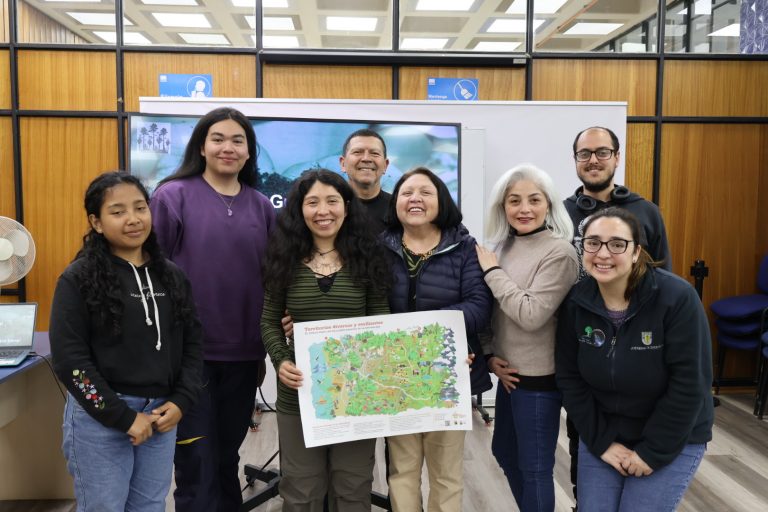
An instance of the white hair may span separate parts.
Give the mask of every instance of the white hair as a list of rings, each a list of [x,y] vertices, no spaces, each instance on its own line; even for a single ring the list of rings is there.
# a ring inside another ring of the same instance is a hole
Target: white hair
[[[510,226],[507,220],[504,205],[507,194],[510,188],[519,181],[530,181],[545,195],[548,203],[548,209],[545,220],[545,224],[555,237],[571,241],[573,237],[573,223],[564,206],[550,176],[544,171],[529,163],[523,163],[507,171],[496,181],[491,192],[491,204],[487,214],[485,233],[488,241],[497,244],[501,243],[509,236]]]

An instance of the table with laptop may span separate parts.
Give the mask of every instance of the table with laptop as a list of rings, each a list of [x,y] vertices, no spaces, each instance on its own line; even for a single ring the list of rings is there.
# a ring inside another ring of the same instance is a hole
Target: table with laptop
[[[50,359],[50,346],[47,332],[34,332],[37,306],[33,303],[0,303],[0,476],[0,500],[47,499],[63,499],[72,498],[72,485],[61,450],[61,428],[64,399],[55,377],[44,358]]]

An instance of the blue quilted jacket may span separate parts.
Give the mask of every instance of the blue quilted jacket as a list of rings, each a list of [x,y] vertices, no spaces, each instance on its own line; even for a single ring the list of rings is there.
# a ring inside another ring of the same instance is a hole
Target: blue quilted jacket
[[[423,311],[443,309],[463,311],[470,350],[482,353],[477,338],[477,334],[488,327],[492,311],[493,297],[483,278],[482,270],[478,262],[475,246],[476,242],[464,226],[443,230],[440,242],[435,252],[425,263],[417,278],[415,311]],[[389,295],[391,313],[409,312],[408,305],[409,279],[406,265],[402,251],[402,231],[387,230],[382,235],[382,242],[390,254],[394,279],[393,285]]]

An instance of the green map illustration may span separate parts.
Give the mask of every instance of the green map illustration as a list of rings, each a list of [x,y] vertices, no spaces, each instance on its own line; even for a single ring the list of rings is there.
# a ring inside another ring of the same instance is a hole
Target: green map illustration
[[[312,384],[312,399],[317,419],[332,419],[345,416],[390,415],[409,410],[428,408],[452,408],[458,405],[459,394],[456,388],[456,354],[453,330],[436,323],[406,331],[399,330],[382,333],[364,332],[353,335],[343,335],[338,338],[328,336],[322,341],[309,346]]]

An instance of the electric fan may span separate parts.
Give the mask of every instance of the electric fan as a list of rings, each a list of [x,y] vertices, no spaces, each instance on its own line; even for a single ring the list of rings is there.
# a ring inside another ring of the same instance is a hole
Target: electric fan
[[[0,286],[16,282],[25,276],[31,269],[35,259],[35,245],[31,235],[21,224],[11,218],[0,217]]]

